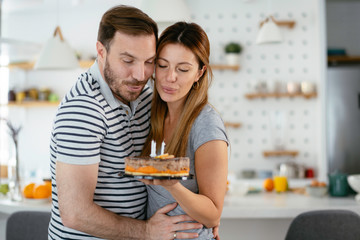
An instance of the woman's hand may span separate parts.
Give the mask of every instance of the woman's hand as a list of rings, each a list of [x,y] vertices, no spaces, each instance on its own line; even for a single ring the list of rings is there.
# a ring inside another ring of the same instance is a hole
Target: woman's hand
[[[213,227],[213,233],[214,237],[216,240],[220,240],[219,231],[220,221],[219,224],[217,226]]]

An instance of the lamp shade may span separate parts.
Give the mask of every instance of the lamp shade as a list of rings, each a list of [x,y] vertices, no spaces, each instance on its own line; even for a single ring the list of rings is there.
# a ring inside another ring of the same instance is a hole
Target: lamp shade
[[[188,7],[184,0],[145,0],[142,4],[142,8],[144,11],[146,13],[157,22],[169,22],[186,21],[190,20],[190,12]]]
[[[159,34],[167,27],[176,22],[181,21],[185,21],[185,22],[190,20],[190,11],[185,1],[183,0],[144,0],[142,4],[142,10],[146,13],[153,19],[157,22],[159,29]]]
[[[276,43],[280,43],[283,42],[283,36],[281,31],[277,24],[274,22],[272,18],[267,18],[263,24],[262,25],[260,29],[257,37],[256,44]]]
[[[56,27],[53,38],[49,39],[40,53],[39,57],[34,67],[36,69],[70,69],[80,67],[77,59],[75,53],[68,43],[63,39],[61,32],[60,27]]]

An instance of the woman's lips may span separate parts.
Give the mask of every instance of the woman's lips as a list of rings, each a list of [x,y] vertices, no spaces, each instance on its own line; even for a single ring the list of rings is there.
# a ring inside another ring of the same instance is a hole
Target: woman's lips
[[[162,88],[165,93],[172,94],[176,92],[177,90],[173,88],[163,86]]]

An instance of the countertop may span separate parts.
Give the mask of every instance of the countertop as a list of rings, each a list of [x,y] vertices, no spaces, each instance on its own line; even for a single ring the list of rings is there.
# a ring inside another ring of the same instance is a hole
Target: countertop
[[[261,192],[259,193],[252,193],[242,196],[235,194],[226,194],[222,216],[223,219],[256,219],[260,218],[264,219],[283,218],[293,218],[303,212],[312,210],[333,209],[347,209],[356,212],[360,215],[360,203],[355,201],[353,194],[347,197],[334,197],[326,196],[319,198],[288,192],[284,193],[266,192]],[[0,199],[0,213],[11,214],[12,212],[24,210],[50,211],[51,207],[51,202],[33,202],[29,201],[19,202],[13,202],[8,199]]]
[[[9,200],[11,199],[6,199],[2,198],[4,199],[0,199],[0,213],[10,214],[17,211],[50,211],[51,207],[51,203],[49,199],[44,201],[40,200],[24,200],[20,202],[16,202]]]
[[[226,195],[224,205],[222,216],[223,219],[257,219],[292,218],[305,211],[329,209],[345,209],[353,211],[360,215],[360,202],[355,201],[354,195],[350,195],[346,197],[332,197],[327,195],[319,198],[306,195],[289,192],[282,193],[270,192],[262,192],[258,193],[252,193],[242,196],[235,194],[230,194]]]

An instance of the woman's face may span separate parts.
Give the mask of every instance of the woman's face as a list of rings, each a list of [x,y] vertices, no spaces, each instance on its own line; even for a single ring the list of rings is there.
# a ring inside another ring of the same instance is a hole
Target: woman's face
[[[180,44],[167,44],[162,49],[156,61],[155,75],[156,77],[156,88],[162,100],[168,103],[178,103],[182,104],[185,100],[187,95],[194,83],[199,80],[203,73],[203,69],[199,70],[199,64],[195,55],[187,48]]]

